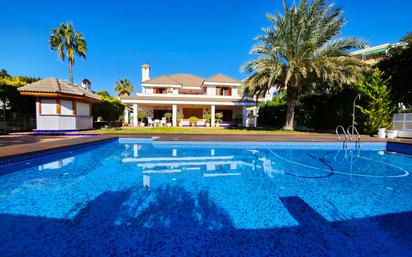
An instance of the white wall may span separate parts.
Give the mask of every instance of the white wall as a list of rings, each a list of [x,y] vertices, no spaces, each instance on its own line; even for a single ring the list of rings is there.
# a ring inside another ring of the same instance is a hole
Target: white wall
[[[232,87],[232,96],[234,97],[238,97],[239,95],[239,88],[237,87]]]
[[[215,96],[216,94],[216,86],[212,85],[208,85],[207,88],[206,93],[207,91],[207,95],[211,96]]]
[[[142,87],[142,93],[145,94],[153,94],[153,88],[149,87]]]
[[[78,102],[76,104],[77,112],[76,112],[78,116],[90,116],[90,107],[88,103]]]
[[[142,81],[150,80],[150,67],[146,66],[144,67],[142,67]]]
[[[60,100],[61,108],[61,115],[57,114],[56,105],[56,99],[43,98],[42,97],[40,101],[37,97],[36,102],[36,124],[37,130],[68,130],[89,129],[93,129],[93,119],[90,115],[90,104],[81,102],[76,102],[76,106],[77,112],[79,116],[73,115],[73,106],[71,100]],[[41,104],[41,114],[40,111],[40,102]]]
[[[93,128],[93,122],[92,117],[80,117],[72,116],[50,115],[41,115],[37,117],[37,130],[70,130],[85,129],[89,129]]]
[[[73,115],[73,108],[72,101],[70,100],[61,100],[60,105],[61,103],[61,114],[64,115]]]
[[[56,99],[47,99],[43,98],[42,100],[41,98],[41,114],[57,114],[56,101]]]

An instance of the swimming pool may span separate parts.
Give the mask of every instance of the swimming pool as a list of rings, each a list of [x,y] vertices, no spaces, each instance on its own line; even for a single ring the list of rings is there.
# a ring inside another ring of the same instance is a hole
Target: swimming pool
[[[159,142],[146,139],[120,139],[81,147],[71,148],[48,155],[0,166],[0,256],[125,256],[129,255],[176,256],[186,255],[233,256],[343,256],[412,256],[412,156],[388,152],[385,143],[362,143],[360,150],[351,145],[346,150],[338,143],[227,143]]]

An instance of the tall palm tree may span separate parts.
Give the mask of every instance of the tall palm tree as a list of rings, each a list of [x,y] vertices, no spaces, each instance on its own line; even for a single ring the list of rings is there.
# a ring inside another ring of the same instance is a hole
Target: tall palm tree
[[[280,89],[286,89],[287,106],[285,130],[293,130],[295,106],[302,91],[325,85],[348,84],[356,81],[363,69],[364,65],[361,61],[350,56],[349,52],[351,49],[362,48],[366,45],[363,41],[353,38],[336,38],[345,22],[342,16],[342,10],[324,0],[314,0],[310,3],[306,0],[301,0],[299,4],[293,4],[290,8],[284,0],[283,4],[284,14],[279,13],[267,16],[272,25],[267,28],[262,29],[263,35],[256,37],[259,43],[252,48],[251,53],[257,54],[258,58],[245,64],[240,70],[249,72],[249,77],[243,82],[243,89],[244,95],[257,96],[264,94],[272,87],[276,86]]]
[[[130,94],[134,89],[134,87],[130,80],[126,79],[122,79],[117,82],[116,83],[115,91],[117,92],[119,96],[129,96]]]
[[[73,78],[72,67],[75,62],[75,56],[76,54],[85,60],[86,56],[87,47],[86,42],[81,32],[76,32],[72,24],[68,23],[63,23],[57,28],[52,29],[52,33],[49,39],[49,44],[52,50],[56,50],[58,55],[61,60],[65,61],[66,56],[67,57],[69,66],[69,70],[70,82],[73,83]]]

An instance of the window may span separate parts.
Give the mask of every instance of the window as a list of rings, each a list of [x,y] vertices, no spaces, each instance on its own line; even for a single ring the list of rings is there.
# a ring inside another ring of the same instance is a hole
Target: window
[[[77,111],[77,115],[82,116],[90,116],[90,107],[88,103],[77,102],[76,105]]]
[[[230,91],[232,91],[230,87],[216,87],[216,95],[223,96],[231,96],[232,94],[232,92]]]
[[[51,114],[57,114],[56,99],[48,99],[42,98],[41,101],[41,114],[46,114],[44,115]]]
[[[72,115],[73,113],[73,108],[72,101],[70,100],[61,100],[61,114],[64,115]]]
[[[167,92],[167,88],[154,88],[154,94],[166,94]]]

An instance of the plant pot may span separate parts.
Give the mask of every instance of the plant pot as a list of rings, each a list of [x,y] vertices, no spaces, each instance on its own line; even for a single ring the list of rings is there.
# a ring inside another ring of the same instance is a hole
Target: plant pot
[[[172,125],[172,123],[167,123],[167,125],[166,123],[167,127],[171,127]]]
[[[220,127],[220,123],[216,123],[215,125],[216,127]]]
[[[143,123],[140,123],[140,127],[145,127],[145,123],[141,122]]]
[[[379,128],[378,131],[378,138],[385,138],[386,137],[386,133],[385,130],[387,129],[383,128]]]
[[[379,128],[378,131],[378,133],[383,133],[387,130],[384,128]]]
[[[179,124],[179,127],[183,127],[183,123],[181,121]]]
[[[210,127],[210,123],[206,123],[206,127]]]
[[[196,127],[196,124],[195,123],[191,123],[191,127]]]

